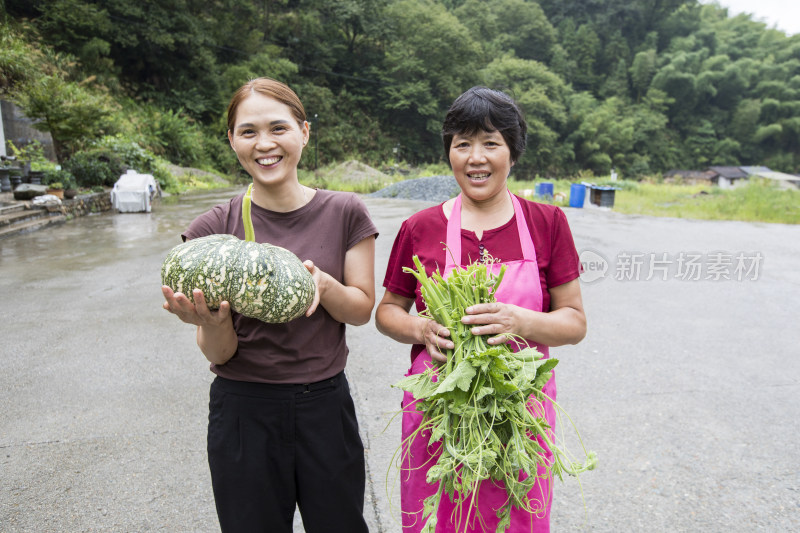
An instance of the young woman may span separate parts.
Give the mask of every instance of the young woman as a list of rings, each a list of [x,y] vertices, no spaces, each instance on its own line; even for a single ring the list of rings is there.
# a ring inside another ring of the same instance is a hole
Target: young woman
[[[316,297],[305,316],[284,324],[268,324],[233,312],[226,301],[216,310],[208,309],[201,291],[194,291],[195,306],[186,296],[162,286],[166,309],[197,328],[197,343],[216,375],[209,396],[208,458],[219,521],[223,532],[291,532],[295,506],[299,507],[306,532],[367,532],[363,514],[365,479],[364,451],[344,369],[348,354],[344,324],[362,325],[369,320],[374,303],[374,240],[378,233],[362,201],[354,194],[311,189],[298,183],[297,165],[310,135],[303,104],[287,85],[264,77],[249,81],[235,93],[228,108],[228,135],[231,147],[253,181],[249,191],[197,217],[182,235],[184,241],[212,234],[232,234],[244,240],[243,202],[249,197],[255,240],[287,248],[303,260],[316,285]]]
[[[417,280],[402,267],[414,268],[412,257],[417,254],[429,273],[438,269],[446,276],[455,266],[454,259],[462,266],[491,257],[508,267],[494,303],[471,306],[462,320],[477,335],[490,335],[489,344],[507,342],[499,335],[509,333],[523,337],[547,356],[549,347],[579,342],[585,336],[586,326],[578,277],[580,272],[579,259],[564,213],[558,207],[531,202],[512,195],[507,188],[508,174],[525,149],[527,125],[517,104],[504,93],[476,86],[455,99],[443,123],[444,150],[462,192],[457,197],[412,215],[400,228],[391,253],[384,282],[386,290],[375,314],[378,330],[399,342],[411,344],[411,374],[421,373],[432,365],[432,360],[444,361],[443,349],[454,348],[447,329],[433,321],[408,312],[413,304],[418,312],[424,309]],[[404,532],[420,532],[424,499],[436,490],[426,482],[426,471],[436,462],[437,448],[422,438],[405,447],[401,476],[401,502]],[[446,495],[439,507],[436,532],[494,531],[498,521],[495,511],[506,502],[505,488],[486,480],[479,490],[477,509],[464,510],[459,524],[454,522],[453,506]],[[550,479],[541,479],[528,495],[531,511],[513,510],[509,532],[548,532],[551,497]],[[405,393],[402,429],[403,441],[418,428],[423,415],[415,410],[414,397]],[[545,415],[552,426],[556,422],[553,404],[545,404]],[[543,389],[550,398],[556,399],[556,390],[554,377]],[[477,510],[483,522],[475,519]],[[499,270],[499,262],[491,268]]]

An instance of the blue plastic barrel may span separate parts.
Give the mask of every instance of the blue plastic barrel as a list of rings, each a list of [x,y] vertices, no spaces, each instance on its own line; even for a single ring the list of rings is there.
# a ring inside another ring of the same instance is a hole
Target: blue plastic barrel
[[[539,186],[539,196],[546,198],[552,198],[554,194],[554,190],[553,183],[549,182],[542,182]]]
[[[581,208],[584,206],[586,190],[586,186],[578,183],[571,184],[570,193],[570,199],[569,203],[570,207]]]

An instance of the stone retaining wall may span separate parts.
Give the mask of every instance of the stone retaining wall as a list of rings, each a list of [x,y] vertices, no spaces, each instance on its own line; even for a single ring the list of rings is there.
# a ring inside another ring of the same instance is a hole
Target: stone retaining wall
[[[113,208],[109,191],[102,193],[94,193],[77,196],[71,199],[63,199],[60,208],[62,212],[69,219],[94,213],[109,211]]]

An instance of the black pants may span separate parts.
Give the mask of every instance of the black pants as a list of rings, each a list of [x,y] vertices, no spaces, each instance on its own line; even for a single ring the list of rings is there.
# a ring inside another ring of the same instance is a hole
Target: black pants
[[[356,533],[368,531],[363,515],[365,480],[365,460],[353,403],[344,372],[332,378],[312,385],[277,385],[233,381],[217,377],[211,385],[209,410],[208,457],[217,511],[222,531],[226,533],[291,533],[295,506],[299,508],[306,533]]]

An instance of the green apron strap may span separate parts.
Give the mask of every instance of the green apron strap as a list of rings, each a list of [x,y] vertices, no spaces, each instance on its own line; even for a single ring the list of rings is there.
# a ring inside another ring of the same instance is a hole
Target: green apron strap
[[[254,231],[251,215],[251,198],[253,186],[251,182],[243,199],[242,213],[242,217],[245,233],[245,241],[255,242]]]

